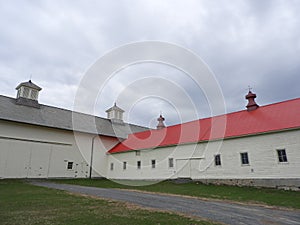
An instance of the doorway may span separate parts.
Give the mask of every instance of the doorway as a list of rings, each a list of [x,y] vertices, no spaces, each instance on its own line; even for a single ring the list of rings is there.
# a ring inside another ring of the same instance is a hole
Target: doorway
[[[177,159],[176,162],[176,171],[178,178],[190,178],[191,176],[191,161],[188,159]]]

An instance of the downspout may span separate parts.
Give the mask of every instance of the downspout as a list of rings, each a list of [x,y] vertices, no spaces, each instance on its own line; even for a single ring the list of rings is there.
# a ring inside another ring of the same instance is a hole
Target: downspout
[[[97,136],[98,138],[98,135],[96,135],[92,138],[91,153],[90,163],[89,174],[89,179],[92,179],[92,170],[93,164],[92,166],[93,161],[93,157],[94,147],[94,141]]]

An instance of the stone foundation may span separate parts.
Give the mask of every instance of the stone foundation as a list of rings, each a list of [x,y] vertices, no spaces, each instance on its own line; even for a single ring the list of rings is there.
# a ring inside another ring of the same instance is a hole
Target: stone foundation
[[[193,180],[206,184],[225,185],[244,186],[261,187],[274,188],[287,190],[291,190],[300,191],[300,181],[299,177],[294,179],[201,179]]]

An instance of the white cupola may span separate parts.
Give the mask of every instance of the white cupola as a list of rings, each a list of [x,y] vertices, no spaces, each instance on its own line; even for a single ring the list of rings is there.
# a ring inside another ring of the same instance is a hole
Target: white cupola
[[[107,110],[106,109],[107,117],[107,118],[111,120],[112,122],[119,123],[123,123],[123,114],[125,111],[116,105],[116,103],[114,103],[114,105],[110,108]]]
[[[16,88],[17,92],[17,95],[16,100],[18,104],[23,104],[29,106],[38,107],[38,99],[39,91],[43,90],[42,89],[31,81],[30,79],[28,82],[24,82],[19,84]]]

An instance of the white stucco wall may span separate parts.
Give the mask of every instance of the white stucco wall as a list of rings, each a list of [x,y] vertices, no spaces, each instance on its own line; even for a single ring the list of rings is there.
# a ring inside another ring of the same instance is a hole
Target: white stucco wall
[[[189,177],[193,179],[243,179],[260,178],[264,179],[273,178],[300,178],[300,130],[293,130],[267,134],[229,139],[219,142],[200,143],[192,145],[184,145],[167,147],[154,149],[142,150],[140,156],[137,156],[135,152],[120,153],[108,155],[108,170],[107,174],[109,178],[118,179],[163,179],[183,177]],[[285,149],[287,154],[288,162],[282,163],[278,162],[277,149]],[[240,155],[243,152],[248,152],[249,160],[249,165],[242,165]],[[214,166],[214,154],[221,154],[221,166]],[[168,158],[174,158],[174,168],[168,168]],[[151,168],[151,160],[156,160],[156,168]],[[137,169],[137,161],[141,161],[142,165],[142,169]],[[123,161],[127,162],[128,168],[124,171],[123,166]],[[109,169],[111,163],[115,164],[113,170]]]
[[[95,135],[82,133],[76,133],[76,140],[72,131],[63,130],[30,125],[19,123],[4,121],[0,120],[0,178],[34,178],[57,177],[88,177],[89,173],[91,154],[92,140]],[[106,160],[106,154],[107,150],[116,144],[118,140],[116,138],[101,136],[94,139],[93,170],[92,176],[106,176],[105,172],[107,167]],[[73,162],[73,169],[67,169],[67,162]]]

